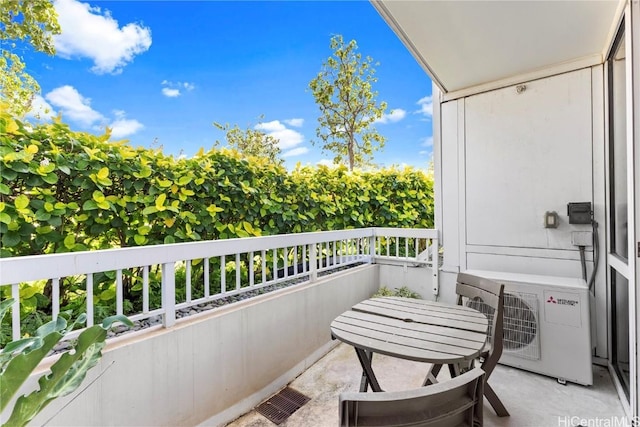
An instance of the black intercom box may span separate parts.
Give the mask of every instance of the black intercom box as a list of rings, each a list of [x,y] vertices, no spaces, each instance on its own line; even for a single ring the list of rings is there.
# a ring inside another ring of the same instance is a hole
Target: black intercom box
[[[592,219],[592,215],[591,202],[574,202],[568,203],[567,210],[568,208],[569,224],[591,224]]]

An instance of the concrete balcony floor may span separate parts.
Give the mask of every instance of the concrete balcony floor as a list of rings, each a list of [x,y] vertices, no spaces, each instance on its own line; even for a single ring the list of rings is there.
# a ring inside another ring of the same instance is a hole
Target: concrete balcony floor
[[[583,425],[623,425],[624,410],[607,369],[594,365],[594,385],[589,387],[569,383],[562,385],[552,378],[509,367],[498,365],[489,381],[511,414],[510,417],[498,418],[485,400],[485,426],[554,426],[565,427]],[[341,392],[358,390],[361,372],[360,366],[352,347],[341,343],[292,382],[291,387],[312,399],[279,426],[286,427],[334,427],[338,425],[338,397]],[[374,369],[383,389],[390,391],[419,387],[427,370],[427,365],[374,354]],[[252,411],[230,423],[226,427],[271,427],[275,425],[256,411]]]

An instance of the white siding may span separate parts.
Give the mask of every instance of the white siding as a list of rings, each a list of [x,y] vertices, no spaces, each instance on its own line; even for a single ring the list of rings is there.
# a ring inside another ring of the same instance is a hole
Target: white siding
[[[453,272],[468,269],[493,270],[520,273],[582,277],[578,248],[572,245],[571,231],[591,231],[591,226],[568,224],[567,202],[592,202],[601,228],[601,252],[604,252],[604,165],[602,97],[602,66],[579,70],[525,83],[526,89],[518,93],[515,85],[439,104],[441,142],[442,222],[439,226],[444,249],[444,271]],[[598,299],[595,318],[602,319],[596,326],[597,355],[606,357],[606,307],[604,271],[601,267],[596,283]],[[556,229],[544,229],[543,220],[545,211],[557,211],[561,225]],[[592,247],[587,247],[588,276],[593,266]]]

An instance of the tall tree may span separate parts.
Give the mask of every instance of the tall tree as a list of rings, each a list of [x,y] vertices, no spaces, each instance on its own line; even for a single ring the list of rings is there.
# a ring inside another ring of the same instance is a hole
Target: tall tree
[[[35,79],[25,71],[25,65],[22,59],[15,51],[18,43],[28,43],[37,51],[51,55],[56,54],[52,36],[61,32],[53,3],[49,0],[0,0],[0,100],[8,106],[9,112],[17,116],[21,116],[29,110],[33,99],[40,89]]]
[[[373,157],[373,152],[383,148],[386,139],[379,134],[373,125],[375,120],[382,117],[387,107],[385,102],[377,103],[376,99],[378,94],[372,90],[373,83],[377,82],[374,66],[378,65],[369,57],[364,58],[357,51],[358,47],[355,39],[345,44],[341,35],[334,35],[329,44],[334,53],[323,63],[321,72],[308,84],[321,111],[316,132],[323,150],[334,152],[334,163],[342,163],[347,159],[350,171],[356,166],[368,165]]]
[[[236,150],[244,155],[260,157],[266,158],[277,164],[281,165],[285,162],[280,157],[281,152],[278,139],[265,133],[258,129],[249,127],[245,130],[240,129],[237,124],[232,127],[228,124],[221,124],[214,121],[213,125],[220,130],[226,133],[225,138],[229,147]],[[220,142],[216,141],[215,146],[221,146]]]

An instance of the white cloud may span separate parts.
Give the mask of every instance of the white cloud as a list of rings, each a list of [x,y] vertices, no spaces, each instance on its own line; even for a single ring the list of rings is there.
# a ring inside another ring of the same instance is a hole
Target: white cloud
[[[120,138],[131,135],[141,130],[144,126],[138,121],[134,119],[127,119],[123,117],[122,118],[118,118],[109,125],[111,129],[111,136],[114,138]]]
[[[162,89],[162,93],[167,97],[177,97],[181,95],[181,93],[179,89],[174,89],[165,87],[163,88]]]
[[[45,121],[50,120],[57,115],[57,114],[53,107],[40,95],[35,95],[35,96],[31,103],[31,109],[27,112],[26,117]]]
[[[283,153],[281,157],[289,157],[298,156],[306,153],[310,150],[306,147],[297,147],[299,148],[294,148]]]
[[[403,119],[406,115],[406,111],[402,109],[394,109],[388,114],[383,114],[383,116],[375,120],[374,119],[374,123],[378,123],[382,124],[393,123],[397,122]]]
[[[99,7],[92,7],[88,4],[73,0],[55,0],[55,5],[62,34],[54,36],[56,51],[60,56],[67,58],[79,57],[92,59],[94,65],[91,70],[97,74],[111,73],[116,74],[121,72],[123,67],[132,61],[135,56],[148,50],[152,42],[150,29],[135,23],[129,23],[120,27],[118,21],[113,18],[108,10],[103,12]]]
[[[90,107],[91,100],[82,96],[75,88],[69,85],[65,85],[57,88],[46,94],[45,98],[52,104],[60,109],[64,117],[81,124],[85,126],[89,126],[96,122],[103,120],[104,116]]]
[[[292,118],[294,119],[283,120],[284,122],[285,123],[291,126],[296,127],[302,127],[304,120],[303,118]]]
[[[417,103],[420,107],[421,108],[415,112],[425,115],[427,118],[431,118],[433,114],[433,95],[422,97]]]
[[[279,140],[279,146],[282,151],[287,150],[295,147],[304,141],[304,136],[300,133],[292,129],[288,128],[279,121],[277,120],[271,122],[261,123],[255,126],[255,129],[263,131],[268,135],[273,137]]]
[[[424,138],[421,143],[421,146],[428,147],[433,147],[433,136],[429,136]]]
[[[121,138],[135,133],[145,127],[138,120],[126,118],[126,113],[122,110],[113,110],[114,119],[110,120],[102,114],[90,107],[91,99],[82,96],[73,86],[66,85],[57,88],[46,94],[45,98],[52,104],[57,107],[62,114],[63,118],[73,121],[85,127],[92,127],[96,130],[102,130],[106,124],[112,129],[111,136],[115,138]],[[40,97],[40,100],[36,97],[37,104],[48,108],[53,111],[53,107]]]
[[[164,96],[171,97],[177,97],[182,95],[181,90],[192,91],[195,87],[194,83],[187,82],[172,82],[164,79],[161,83],[162,87],[163,85],[162,92]]]

